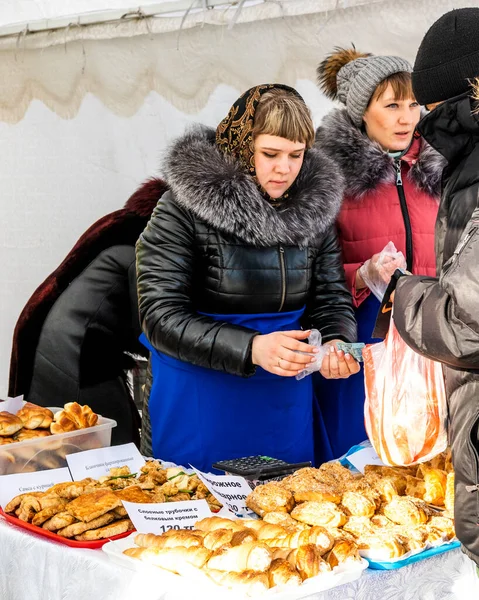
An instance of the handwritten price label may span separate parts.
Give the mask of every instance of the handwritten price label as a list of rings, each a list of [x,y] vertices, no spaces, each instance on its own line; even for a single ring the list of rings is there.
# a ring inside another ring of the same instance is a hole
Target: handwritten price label
[[[197,475],[214,497],[231,511],[237,515],[244,515],[251,514],[251,510],[246,506],[245,502],[246,498],[252,491],[246,480],[242,477],[236,476],[228,476],[207,474],[195,469]]]
[[[123,505],[135,527],[140,532],[160,534],[172,529],[193,529],[196,522],[212,515],[206,500],[195,500],[189,501],[162,503],[154,503],[142,504],[123,501]]]

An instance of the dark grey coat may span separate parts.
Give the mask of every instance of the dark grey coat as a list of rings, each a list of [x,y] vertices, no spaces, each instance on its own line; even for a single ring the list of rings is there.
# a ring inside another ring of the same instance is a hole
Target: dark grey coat
[[[449,416],[449,436],[455,473],[455,526],[457,535],[469,556],[479,564],[479,210],[479,120],[471,113],[475,106],[466,94],[441,105],[421,121],[419,128],[426,140],[448,160],[448,166],[444,175],[444,186],[436,229],[436,249],[439,278],[404,277],[399,280],[394,303],[394,319],[400,333],[407,343],[419,353],[441,362],[444,366]]]

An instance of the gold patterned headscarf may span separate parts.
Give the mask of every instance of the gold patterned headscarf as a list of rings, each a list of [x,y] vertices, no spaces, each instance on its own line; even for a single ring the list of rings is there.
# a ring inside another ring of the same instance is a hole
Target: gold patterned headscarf
[[[261,192],[269,201],[278,202],[281,198],[273,201],[261,188],[256,176],[254,161],[254,148],[253,129],[255,112],[261,97],[265,93],[273,89],[283,89],[302,99],[300,95],[294,88],[281,84],[264,84],[248,89],[233,105],[228,114],[219,124],[216,130],[216,144],[221,151],[236,158],[244,168],[247,173],[251,175]],[[287,197],[286,193],[283,198]]]

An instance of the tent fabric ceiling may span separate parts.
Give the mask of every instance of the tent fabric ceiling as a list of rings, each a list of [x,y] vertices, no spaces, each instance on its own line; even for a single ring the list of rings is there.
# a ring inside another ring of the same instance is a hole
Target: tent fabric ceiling
[[[358,48],[375,53],[399,54],[411,60],[425,32],[435,18],[459,4],[458,0],[401,0],[379,0],[360,5],[359,0],[344,0],[350,7],[261,21],[253,18],[253,11],[270,10],[271,2],[245,8],[242,14],[248,17],[249,22],[238,23],[232,28],[208,25],[182,30],[160,30],[163,19],[149,19],[150,27],[143,21],[127,21],[119,25],[105,24],[50,33],[39,33],[17,38],[13,47],[5,44],[6,38],[0,39],[0,119],[13,124],[22,119],[32,100],[39,100],[63,118],[73,118],[77,113],[85,95],[90,93],[96,96],[114,113],[127,117],[135,113],[151,91],[155,91],[185,113],[197,112],[204,106],[213,90],[221,83],[239,90],[267,81],[280,81],[293,85],[300,79],[314,80],[317,61],[334,46],[355,43]],[[311,3],[324,8],[329,0]],[[61,35],[61,44],[50,39]],[[80,4],[73,1],[62,3],[67,6]]]
[[[143,0],[138,4],[132,4],[132,0],[89,0],[87,6],[84,0],[22,0],[3,0],[0,10],[0,36],[19,33],[23,31],[35,32],[67,27],[71,25],[88,25],[113,22],[137,15],[146,16],[154,15],[157,21],[160,16],[162,23],[150,23],[151,28],[159,27],[162,31],[175,29],[179,27],[190,27],[200,24],[219,24],[269,18],[284,17],[321,12],[359,5],[385,1],[383,0],[201,0]]]

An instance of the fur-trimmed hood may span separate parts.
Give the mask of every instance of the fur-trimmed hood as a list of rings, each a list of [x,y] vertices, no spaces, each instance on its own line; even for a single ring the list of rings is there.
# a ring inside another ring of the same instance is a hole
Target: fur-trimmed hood
[[[303,247],[313,243],[334,223],[340,208],[343,192],[343,178],[339,169],[331,159],[317,147],[307,151],[300,173],[288,197],[280,208],[275,208],[263,197],[251,176],[245,172],[237,161],[221,152],[215,144],[215,130],[201,126],[196,126],[173,144],[167,155],[163,168],[166,180],[178,204],[215,229],[236,236],[245,242],[257,246],[269,246],[281,243]]]
[[[338,163],[345,178],[346,188],[345,192],[348,197],[359,199],[382,183],[394,183],[396,175],[394,161],[380,146],[377,142],[373,142],[359,129],[352,122],[345,109],[335,109],[324,118],[316,133],[316,142],[318,146]],[[416,184],[418,188],[435,198],[439,198],[441,191],[441,179],[445,161],[442,156],[421,138],[418,142],[420,146],[417,159],[411,163],[411,167],[408,173],[408,178]]]

